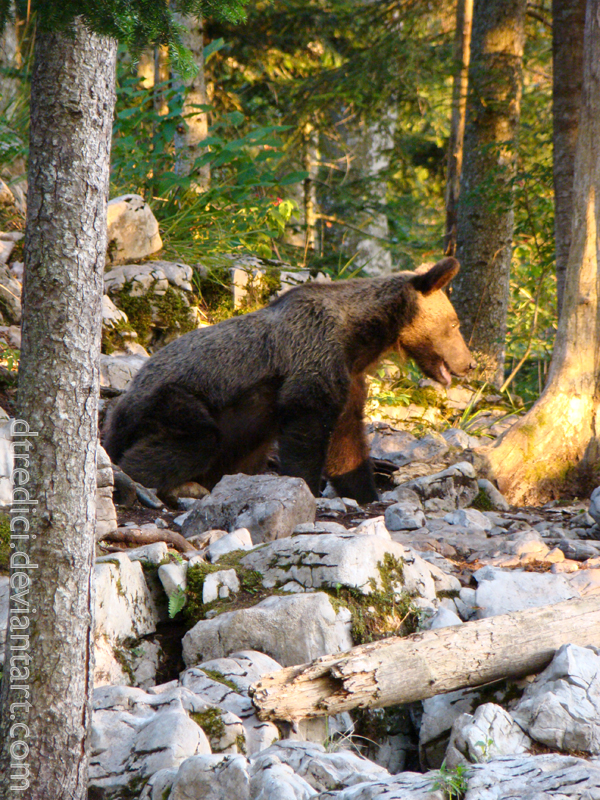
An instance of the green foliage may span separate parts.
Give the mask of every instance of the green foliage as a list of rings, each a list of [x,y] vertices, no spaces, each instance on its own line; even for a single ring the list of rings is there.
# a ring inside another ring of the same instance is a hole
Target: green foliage
[[[189,53],[181,43],[181,24],[177,21],[176,14],[207,15],[234,23],[240,22],[245,16],[243,7],[248,0],[101,0],[32,0],[28,8],[36,17],[37,23],[42,29],[70,31],[75,18],[82,16],[91,30],[99,34],[112,37],[123,43],[134,53],[139,53],[146,45],[168,45],[171,60],[178,71],[185,76],[193,75],[196,70]],[[0,34],[9,19],[10,0],[0,0]]]
[[[169,596],[168,609],[169,617],[174,618],[184,607],[187,600],[187,596],[186,592],[181,586]]]
[[[432,788],[435,790],[442,790],[448,800],[461,800],[466,792],[468,787],[467,781],[468,775],[468,768],[463,765],[459,765],[455,768],[451,769],[445,766],[445,760],[439,770]]]
[[[143,88],[125,66],[119,78],[113,139],[111,185],[114,194],[134,192],[153,199],[153,209],[160,222],[166,257],[172,257],[192,263],[211,253],[245,251],[271,258],[286,227],[296,210],[295,200],[284,197],[285,187],[304,178],[303,172],[285,174],[278,168],[283,156],[281,134],[287,130],[287,126],[273,125],[247,128],[243,114],[237,111],[220,115],[209,129],[209,136],[202,144],[204,151],[194,164],[190,175],[177,174],[177,155],[173,143],[175,132],[184,122],[182,114],[183,95],[165,85],[157,87],[169,108],[168,114],[160,115],[154,108],[154,90]],[[199,170],[208,164],[211,172],[211,187],[200,193],[195,192],[192,185]]]
[[[8,514],[2,513],[0,516],[0,574],[8,573],[10,552],[10,519]]]

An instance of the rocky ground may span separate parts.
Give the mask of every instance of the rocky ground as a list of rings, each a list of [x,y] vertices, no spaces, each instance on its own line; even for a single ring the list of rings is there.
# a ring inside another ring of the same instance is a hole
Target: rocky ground
[[[301,480],[275,476],[228,476],[200,501],[181,501],[189,509],[181,514],[137,508],[119,510],[119,531],[181,532],[188,543],[184,554],[159,542],[132,549],[104,543],[97,565],[97,670],[90,797],[165,800],[246,798],[280,800],[302,798],[437,800],[446,797],[486,798],[600,797],[600,657],[595,649],[564,645],[542,675],[437,696],[410,705],[280,725],[259,720],[248,689],[265,674],[383,637],[445,626],[600,593],[600,545],[596,501],[535,509],[512,509],[493,486],[477,477],[470,460],[470,439],[458,429],[419,438],[382,422],[373,424],[370,432],[372,453],[397,463],[378,504],[361,508],[353,501],[328,495],[315,500]]]
[[[182,498],[180,513],[170,513],[146,490],[125,485],[100,448],[98,464],[98,557],[96,563],[96,660],[90,800],[251,800],[390,800],[600,798],[600,655],[595,648],[564,644],[542,674],[432,697],[421,702],[377,710],[365,709],[293,724],[260,720],[250,690],[263,675],[376,640],[600,594],[600,488],[589,501],[535,508],[511,508],[493,486],[476,474],[472,450],[510,425],[519,409],[480,389],[456,386],[446,391],[426,380],[404,395],[396,382],[397,366],[385,363],[372,383],[369,403],[371,451],[379,470],[381,502],[364,507],[326,491],[316,500],[301,480],[271,476],[229,476],[202,499]],[[204,323],[193,285],[203,267],[163,261],[137,262],[161,248],[158,226],[144,200],[132,194],[110,202],[108,270],[105,279],[102,379],[104,402],[124,388],[151,351],[183,331]],[[0,234],[0,299],[4,298],[0,334],[5,343],[0,401],[0,505],[10,502],[10,450],[11,376],[20,345],[21,233]],[[236,307],[265,268],[257,259],[224,257]],[[6,636],[8,578],[0,575],[0,651]],[[310,275],[284,271],[279,275],[282,288]],[[8,199],[21,214],[19,196]]]

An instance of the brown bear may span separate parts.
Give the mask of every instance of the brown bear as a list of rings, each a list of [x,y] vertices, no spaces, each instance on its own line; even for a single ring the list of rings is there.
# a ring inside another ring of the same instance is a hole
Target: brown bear
[[[328,284],[310,283],[292,289],[263,309],[182,335],[151,357],[113,408],[105,425],[104,445],[112,460],[134,479],[154,489],[167,502],[174,488],[193,480],[210,489],[227,473],[256,473],[264,468],[270,447],[277,441],[282,475],[302,477],[316,495],[324,472],[340,495],[354,498],[361,504],[378,499],[362,420],[367,391],[364,373],[387,351],[394,347],[414,358],[426,376],[450,385],[452,375],[463,376],[475,365],[459,330],[459,320],[443,289],[460,269],[456,259],[446,258],[426,270],[370,279],[353,279]]]

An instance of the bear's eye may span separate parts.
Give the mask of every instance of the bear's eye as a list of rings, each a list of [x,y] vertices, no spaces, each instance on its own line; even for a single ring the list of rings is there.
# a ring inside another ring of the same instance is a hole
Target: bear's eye
[[[456,322],[451,323],[451,328],[454,329],[458,328],[460,324],[459,321],[454,321]]]

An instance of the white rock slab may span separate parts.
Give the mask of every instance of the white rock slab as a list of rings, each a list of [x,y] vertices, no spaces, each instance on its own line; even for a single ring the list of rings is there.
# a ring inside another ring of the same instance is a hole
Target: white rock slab
[[[322,655],[343,651],[352,647],[350,611],[344,607],[335,612],[328,595],[318,592],[286,596],[273,596],[250,608],[224,613],[212,619],[199,621],[183,638],[183,659],[188,667],[210,659],[225,657],[241,648],[261,651],[269,655],[285,667],[307,662]]]
[[[505,756],[485,764],[477,764],[469,768],[468,787],[464,800],[505,800],[514,798],[520,800],[590,800],[600,796],[600,765],[576,757],[554,754],[545,754],[534,756]]]
[[[221,570],[217,572],[208,574],[204,581],[202,599],[204,604],[210,603],[218,599],[222,599],[239,592],[240,586],[240,582],[234,569],[228,570]]]
[[[476,618],[483,618],[557,603],[580,596],[563,575],[546,573],[526,572],[515,570],[509,572],[494,567],[486,566],[475,572],[474,576],[478,583],[475,593]]]
[[[154,601],[146,583],[141,565],[137,563],[132,563],[125,554],[115,553],[108,562],[97,564],[95,568],[96,601],[95,612],[95,631],[97,636],[104,636],[113,643],[127,638],[137,638],[155,632],[159,617]]]

